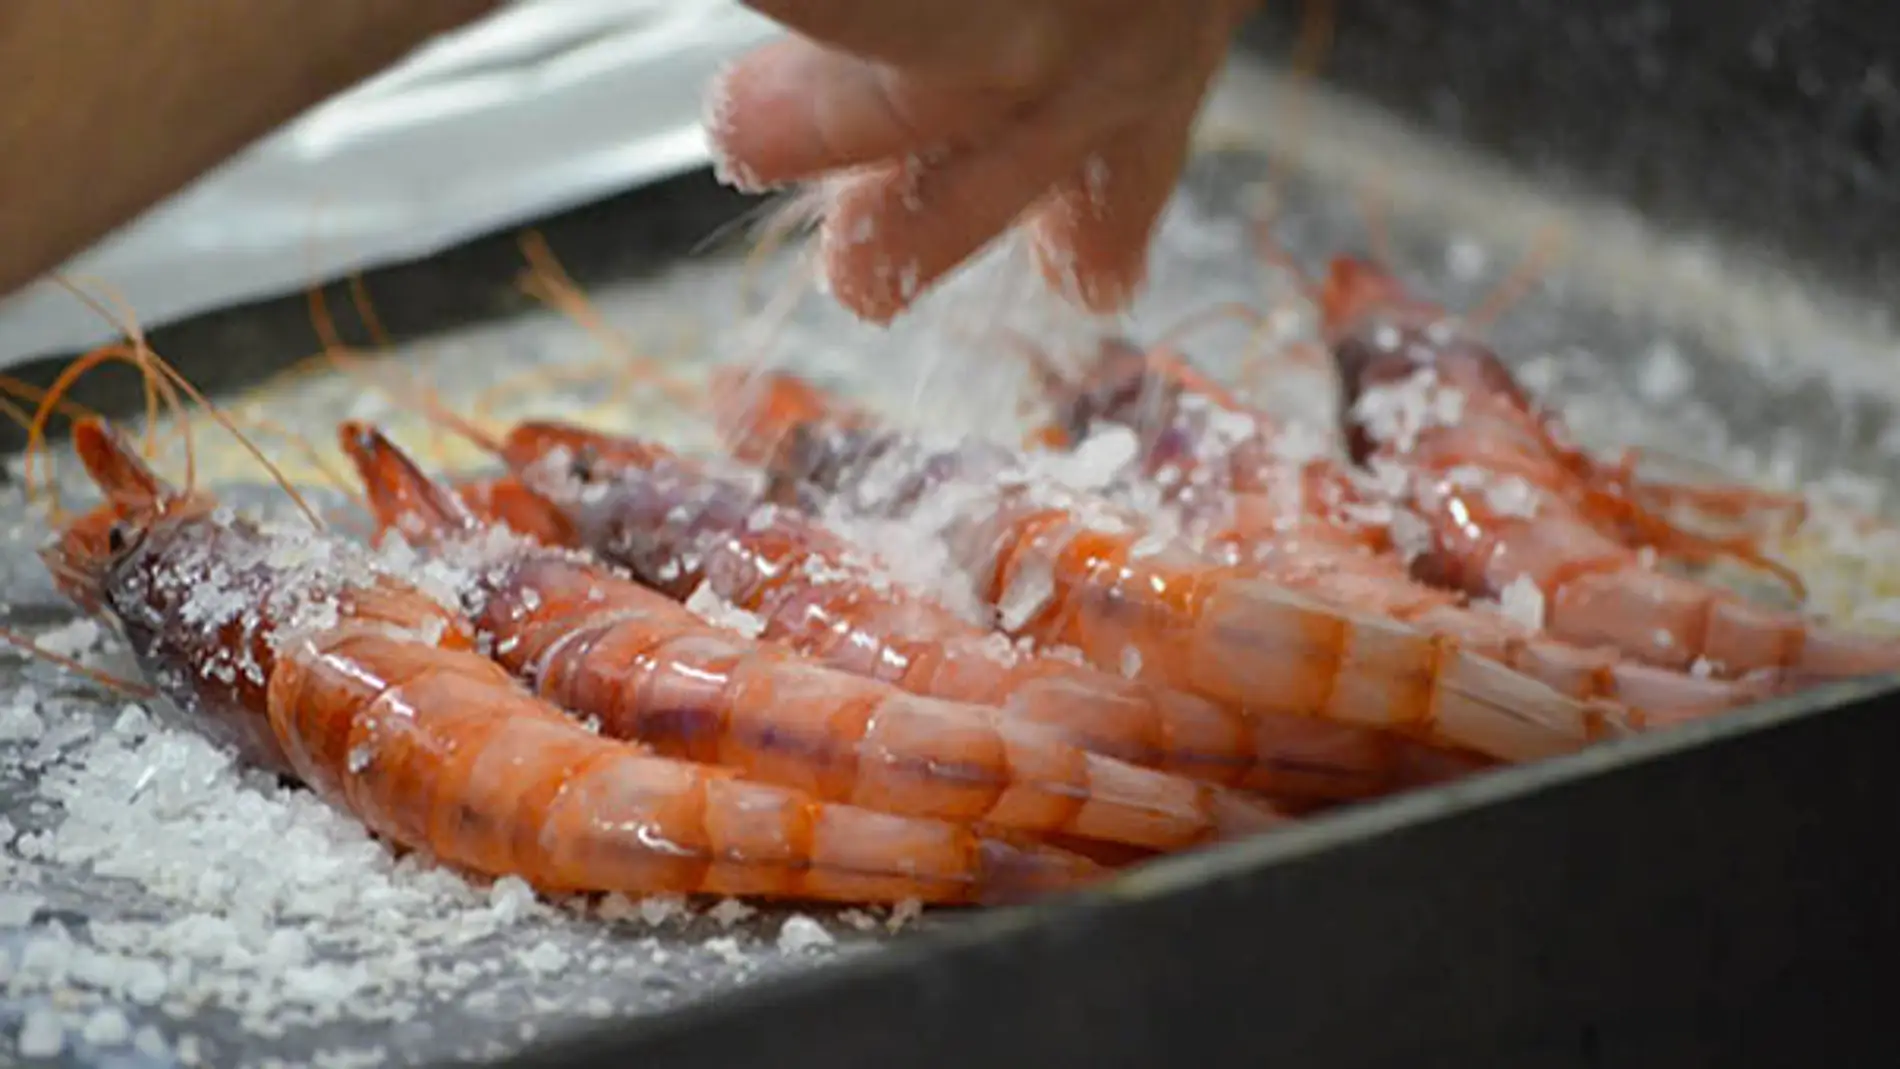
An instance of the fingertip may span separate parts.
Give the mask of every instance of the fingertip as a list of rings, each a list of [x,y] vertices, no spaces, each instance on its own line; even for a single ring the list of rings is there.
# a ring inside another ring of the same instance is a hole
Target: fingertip
[[[1147,232],[1134,241],[1113,233],[1105,234],[1090,228],[1087,209],[1077,205],[1075,197],[1066,195],[1056,198],[1039,213],[1032,228],[1034,256],[1046,284],[1065,299],[1094,315],[1108,315],[1126,311],[1147,281]]]
[[[875,325],[887,325],[908,308],[935,277],[927,277],[918,256],[903,254],[904,244],[880,224],[890,218],[894,201],[892,189],[907,179],[899,172],[847,181],[836,190],[821,233],[821,262],[826,283],[832,297],[858,318]]]
[[[740,64],[729,61],[718,68],[708,83],[702,104],[702,121],[716,182],[746,193],[763,193],[768,189],[742,157],[735,143],[735,116],[737,112],[734,101],[733,79],[741,73]]]
[[[1175,188],[1186,160],[1195,98],[1180,107],[1165,108],[1142,124],[1126,129],[1091,155],[1055,198],[1039,214],[1035,226],[1037,256],[1052,287],[1093,314],[1111,314],[1128,308],[1146,282],[1151,248],[1158,222]]]

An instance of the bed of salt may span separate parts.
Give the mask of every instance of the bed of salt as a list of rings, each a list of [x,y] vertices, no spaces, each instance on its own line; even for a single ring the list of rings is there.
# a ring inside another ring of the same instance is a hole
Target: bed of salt
[[[303,791],[245,769],[164,713],[48,666],[0,650],[0,1060],[91,1066],[416,1064],[447,1057],[496,1057],[588,1022],[657,1012],[743,983],[865,951],[917,918],[911,910],[790,911],[671,899],[542,902],[516,880],[482,883],[393,855]],[[1592,446],[1641,445],[1685,469],[1807,485],[1863,515],[1881,511],[1900,462],[1892,398],[1843,392],[1792,346],[1764,334],[1724,347],[1703,308],[1693,329],[1610,297],[1559,264],[1492,332],[1528,385],[1565,412]],[[1022,357],[986,329],[1004,326],[1059,351],[1098,328],[1034,300],[1021,250],[1003,248],[887,333],[857,327],[815,298],[765,320],[734,304],[747,268],[723,256],[591,295],[630,347],[696,379],[716,356],[786,365],[926,428],[1011,438],[1021,433]],[[1230,299],[1269,309],[1267,336],[1294,339],[1306,327],[1290,281],[1253,256],[1241,218],[1257,208],[1269,169],[1259,153],[1240,149],[1201,158],[1161,228],[1149,293],[1119,328],[1150,339],[1191,311]],[[468,384],[602,362],[594,337],[545,313],[462,332],[416,348],[400,364],[440,386],[450,405],[475,406]],[[134,671],[100,628],[71,616],[32,553],[43,531],[11,487],[0,505],[0,618],[50,649],[123,676]],[[1900,581],[1889,563],[1900,538],[1884,525],[1831,519],[1795,547],[1821,609],[1900,624]],[[1400,272],[1452,308],[1471,308],[1522,251],[1483,233],[1479,217],[1448,212],[1391,219]],[[710,427],[656,395],[547,378],[492,414],[551,414],[658,437],[681,449],[708,447]],[[378,420],[426,456],[449,456],[411,413],[340,376],[317,376],[242,403],[324,448],[343,415]],[[1325,256],[1366,246],[1359,202],[1323,176],[1278,190],[1278,242],[1316,271]],[[1277,368],[1261,397],[1273,411],[1305,418],[1333,411],[1330,381],[1290,364]],[[871,553],[910,561],[913,583],[942,578],[929,545],[899,523],[850,531]],[[1196,332],[1188,351],[1226,374],[1262,339],[1228,323]],[[258,479],[248,460],[209,430],[199,432],[201,468],[215,480]],[[1112,441],[1076,470],[1034,476],[1072,484],[1103,474],[1121,455]],[[240,508],[285,509],[274,491],[238,488],[225,496]],[[746,621],[702,594],[693,606],[709,619],[744,629]],[[768,293],[794,266],[780,255],[759,275]],[[1514,616],[1539,612],[1533,589],[1507,600]],[[319,477],[264,441],[301,483]]]

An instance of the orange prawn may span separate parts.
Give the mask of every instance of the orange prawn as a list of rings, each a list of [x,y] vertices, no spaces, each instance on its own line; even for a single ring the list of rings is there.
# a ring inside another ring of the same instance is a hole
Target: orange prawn
[[[452,491],[475,517],[489,524],[498,525],[541,544],[566,548],[578,548],[575,533],[562,514],[511,474],[456,481],[449,486]]]
[[[1554,440],[1550,417],[1538,414],[1492,350],[1454,324],[1443,310],[1410,295],[1391,274],[1363,259],[1334,259],[1319,294],[1324,337],[1340,375],[1352,455],[1375,471],[1397,472],[1401,497],[1430,527],[1431,545],[1415,562],[1418,573],[1436,583],[1476,595],[1495,596],[1527,583],[1543,606],[1544,627],[1557,637],[1585,646],[1609,645],[1632,657],[1669,668],[1737,675],[1768,669],[1811,680],[1900,670],[1900,640],[1837,631],[1800,613],[1760,606],[1728,590],[1645,566],[1636,549],[1605,532],[1591,513],[1596,478],[1580,493],[1565,493],[1588,458]],[[1740,544],[1717,547],[1774,570],[1800,593],[1799,579]]]
[[[816,388],[784,378],[801,403],[774,405],[771,393],[754,396],[748,413],[730,413],[736,451],[762,458],[786,484],[808,486],[867,514],[900,515],[916,506],[924,490],[958,484],[942,536],[1007,631],[1045,644],[1074,647],[1100,668],[1123,667],[1131,677],[1196,694],[1234,709],[1270,710],[1388,729],[1510,761],[1568,752],[1626,727],[1611,708],[1570,698],[1497,662],[1403,624],[1327,605],[1201,555],[1099,500],[1030,486],[1015,474],[1012,451],[984,442],[934,452],[892,431],[871,429],[860,412],[840,428],[821,423],[775,424],[776,413],[805,413]]]
[[[1376,612],[1458,641],[1576,698],[1610,700],[1623,708],[1633,724],[1654,725],[1739,706],[1774,693],[1774,680],[1738,681],[1699,677],[1625,659],[1609,648],[1585,649],[1544,636],[1515,618],[1469,609],[1458,596],[1420,584],[1408,575],[1404,553],[1421,547],[1394,547],[1389,532],[1423,524],[1402,507],[1373,501],[1320,443],[1285,444],[1286,429],[1265,414],[1176,373],[1173,360],[1148,360],[1130,345],[1111,345],[1085,374],[1056,393],[1050,441],[1068,442],[1103,422],[1137,429],[1143,468],[1192,472],[1217,468],[1192,484],[1212,490],[1211,499],[1187,505],[1214,521],[1200,536],[1230,562],[1333,604]],[[1224,425],[1209,426],[1213,411],[1231,416]]]
[[[159,690],[187,719],[266,767],[289,773],[390,841],[482,874],[515,874],[548,891],[695,892],[815,900],[971,903],[1069,887],[1097,876],[1097,865],[1062,851],[984,839],[959,826],[822,803],[799,791],[747,782],[729,770],[661,758],[587,732],[471,648],[472,635],[459,615],[350,546],[315,532],[276,530],[233,515],[206,494],[169,487],[104,423],[84,419],[72,431],[75,450],[107,501],[65,527],[42,555],[59,588],[81,608],[119,628]]]
[[[796,787],[826,799],[897,813],[1167,849],[1263,830],[1284,819],[1268,807],[1211,786],[1079,750],[1039,726],[1011,720],[983,707],[918,697],[875,680],[842,673],[708,623],[668,597],[623,577],[592,559],[487,530],[379,431],[348,422],[338,432],[344,449],[359,469],[380,522],[470,569],[465,608],[501,664],[530,682],[541,696],[583,716],[598,717],[603,733],[651,744],[663,753],[735,767],[750,777]]]
[[[1462,774],[1482,763],[1378,731],[1281,714],[1241,714],[1204,699],[1139,683],[1064,659],[1024,650],[931,598],[902,589],[809,515],[758,501],[753,489],[649,442],[545,421],[513,427],[500,448],[521,477],[565,513],[583,543],[603,558],[631,569],[641,581],[682,600],[705,583],[717,596],[758,618],[765,636],[851,673],[881,679],[913,693],[997,707],[1006,717],[1050,725],[1085,749],[1212,782],[1239,786],[1279,799],[1335,801],[1366,797]]]

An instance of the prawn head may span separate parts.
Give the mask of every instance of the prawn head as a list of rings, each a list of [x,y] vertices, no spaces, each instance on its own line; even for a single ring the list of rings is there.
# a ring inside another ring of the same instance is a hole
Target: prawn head
[[[39,553],[61,593],[90,615],[104,610],[109,576],[135,549],[149,531],[162,522],[205,512],[212,506],[209,498],[180,492],[155,473],[120,434],[95,417],[78,420],[71,431],[74,450],[88,474],[105,498],[103,503],[68,522]]]

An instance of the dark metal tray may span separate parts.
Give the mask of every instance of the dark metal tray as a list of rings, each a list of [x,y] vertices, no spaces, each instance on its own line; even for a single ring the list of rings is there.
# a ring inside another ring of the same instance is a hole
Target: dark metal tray
[[[1699,726],[1345,812],[1257,842],[1156,864],[1098,892],[1023,910],[936,919],[887,946],[838,915],[814,914],[853,954],[779,950],[781,915],[631,932],[559,917],[440,952],[486,964],[498,979],[444,994],[402,1024],[348,1019],[262,1038],[218,1009],[154,1021],[183,1029],[206,1064],[437,1063],[500,1057],[515,1065],[1035,1065],[1564,1066],[1892,1064],[1900,1045],[1866,976],[1900,941],[1894,852],[1900,691],[1871,683],[1830,688]],[[1287,245],[1308,257],[1354,245],[1365,230],[1343,181],[1380,166],[1407,267],[1451,303],[1470,301],[1497,272],[1460,270],[1457,249],[1514,254],[1536,218],[1554,215],[1584,230],[1571,265],[1499,330],[1510,352],[1534,358],[1607,439],[1730,458],[1739,444],[1799,480],[1847,470],[1879,489],[1897,484],[1890,434],[1900,402],[1894,337],[1854,293],[1892,292],[1900,203],[1893,164],[1900,109],[1886,89],[1896,17],[1866,5],[1484,5],[1456,0],[1373,0],[1347,7],[1336,57],[1337,83],[1398,112],[1397,133],[1347,100],[1308,113],[1305,163],[1286,192]],[[543,228],[582,285],[622,288],[625,320],[674,303],[707,309],[705,277],[665,270],[745,205],[698,175],[548,221]],[[1163,237],[1154,306],[1258,295],[1228,221],[1267,171],[1259,143],[1282,95],[1247,72],[1210,118],[1208,141],[1242,143],[1197,161],[1183,198],[1188,218]],[[476,344],[522,363],[558,358],[546,319],[522,318],[512,238],[501,237],[373,278],[384,318],[400,340],[483,319]],[[193,381],[232,395],[312,348],[301,300],[234,310],[154,333]],[[66,871],[45,882],[38,923],[151,918],[165,907]],[[18,623],[57,622],[59,610],[23,553],[34,532],[14,529],[0,561]],[[66,1064],[178,1064],[180,1044],[145,1058],[70,1041]],[[1749,252],[1700,271],[1670,257],[1703,239]],[[1659,386],[1642,368],[1660,343],[1694,388]],[[82,399],[107,411],[128,411],[127,384],[100,377]],[[1280,54],[1289,14],[1269,10],[1251,44]],[[21,789],[0,775],[0,812],[31,828]],[[842,359],[792,358],[837,375],[853,349],[903,343],[853,335]],[[846,336],[822,308],[802,315],[815,341]],[[44,684],[50,674],[0,659],[0,671]],[[0,1028],[18,1011],[0,977]],[[551,943],[574,968],[535,965]]]

